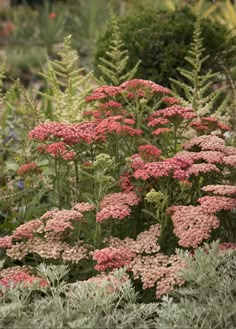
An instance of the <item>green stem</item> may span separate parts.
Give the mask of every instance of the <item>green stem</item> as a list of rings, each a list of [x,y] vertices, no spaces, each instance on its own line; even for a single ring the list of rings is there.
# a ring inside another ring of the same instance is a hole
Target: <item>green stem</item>
[[[60,186],[60,177],[59,179],[60,171],[60,163],[55,157],[55,166],[56,182],[56,188],[58,196],[58,199],[59,209],[62,209],[61,191]]]

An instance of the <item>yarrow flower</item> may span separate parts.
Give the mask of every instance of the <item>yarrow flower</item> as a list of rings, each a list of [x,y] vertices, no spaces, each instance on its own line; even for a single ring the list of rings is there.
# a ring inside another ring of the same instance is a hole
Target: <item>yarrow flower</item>
[[[162,101],[170,105],[179,104],[181,103],[181,101],[175,97],[164,97],[163,96]]]
[[[112,218],[122,220],[126,217],[130,215],[131,211],[130,207],[129,207],[126,205],[116,204],[118,205],[109,205],[103,208],[97,213],[96,217],[96,221],[99,222],[103,222],[103,221],[112,217]]]
[[[175,178],[180,179],[182,180],[188,178],[188,175],[186,171],[186,168],[190,166],[193,162],[191,159],[178,159],[176,156],[175,158],[171,158],[163,160],[164,161],[147,163],[142,168],[135,170],[134,174],[133,174],[136,179],[140,178],[144,180],[146,180],[152,177],[154,178],[163,177],[168,177],[172,174],[174,179]]]
[[[140,199],[136,194],[136,193],[132,191],[129,192],[122,192],[110,194],[106,195],[101,202],[100,206],[100,210],[97,214],[96,216],[96,220],[97,222],[101,222],[111,217],[117,219],[122,220],[126,217],[130,215],[131,211],[130,205],[131,206],[137,205],[140,201]]]
[[[27,163],[29,164],[25,164],[21,166],[21,167],[17,169],[17,173],[19,176],[23,176],[29,174],[36,174],[41,172],[41,170],[36,163]]]
[[[228,185],[208,185],[203,187],[202,186],[202,190],[206,192],[211,192],[215,194],[218,194],[224,196],[231,195],[235,195],[236,197],[236,186]]]
[[[136,255],[128,249],[124,248],[113,248],[109,247],[100,250],[96,250],[93,254],[93,259],[97,261],[97,266],[96,264],[94,268],[99,271],[104,271],[108,269],[112,269],[119,268],[126,266],[129,266],[131,259]]]
[[[85,122],[87,121],[77,124],[69,124],[57,122],[50,122],[42,123],[29,132],[29,138],[38,141],[47,141],[51,139],[54,141],[58,139],[69,145],[77,144],[83,142],[90,144],[97,139],[95,135],[94,130],[97,125],[97,122]]]
[[[210,135],[203,135],[201,136],[192,138],[191,140],[184,144],[184,149],[186,150],[190,150],[195,147],[197,147],[204,151],[210,151],[208,150],[215,151],[219,151],[224,152],[225,148],[225,141],[222,139],[216,136]]]
[[[155,146],[150,144],[145,144],[147,145],[142,145],[138,147],[139,154],[140,154],[143,159],[147,161],[147,160],[152,161],[153,159],[153,161],[158,159],[162,152],[162,151]]]
[[[224,164],[225,164],[231,167],[236,167],[236,155],[230,155],[228,156],[223,158],[223,160]]]
[[[95,206],[87,202],[80,202],[82,203],[78,203],[71,209],[74,210],[75,210],[81,213],[94,210],[95,208]]]
[[[201,244],[203,240],[208,239],[212,230],[219,227],[220,223],[218,218],[212,213],[212,209],[207,208],[202,206],[172,206],[167,209],[167,214],[170,214],[173,222],[174,228],[174,233],[179,239],[178,244],[184,247],[190,247],[197,248]]]
[[[165,109],[158,110],[151,115],[154,117],[159,117],[166,118],[171,121],[176,119],[177,118],[179,119],[190,120],[196,117],[197,117],[192,108],[183,107],[179,105],[173,105],[173,106],[165,108]]]
[[[236,198],[233,198],[221,196],[205,196],[200,198],[199,197],[198,201],[201,205],[202,209],[204,209],[204,210],[212,213],[216,213],[222,210],[231,210],[236,209]]]
[[[46,148],[46,152],[50,154],[52,156],[56,158],[61,158],[65,160],[73,160],[75,157],[76,153],[72,151],[68,150],[67,151],[66,144],[63,142],[56,142],[51,144]]]
[[[200,163],[198,164],[194,164],[189,167],[186,172],[189,176],[191,175],[198,176],[202,173],[216,172],[220,172],[220,170],[213,164]]]
[[[6,288],[15,287],[20,284],[25,288],[36,284],[40,286],[41,287],[45,287],[49,286],[49,283],[45,280],[41,278],[36,276],[30,275],[28,273],[21,271],[23,272],[18,272],[14,274],[7,276],[1,279],[0,280],[0,285],[5,287]]]

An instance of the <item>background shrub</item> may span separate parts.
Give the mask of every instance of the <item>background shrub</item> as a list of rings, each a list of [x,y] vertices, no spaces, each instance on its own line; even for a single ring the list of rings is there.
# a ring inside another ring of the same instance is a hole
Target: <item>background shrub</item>
[[[118,23],[124,47],[128,50],[130,58],[127,67],[127,72],[141,59],[141,63],[137,72],[137,77],[151,80],[164,85],[170,87],[169,77],[177,79],[181,78],[176,67],[189,68],[184,58],[189,50],[192,39],[195,17],[187,7],[173,12],[163,12],[147,10],[141,13],[135,15],[119,18]],[[202,23],[203,46],[207,49],[206,53],[210,57],[205,63],[204,69],[207,71],[210,68],[216,71],[223,71],[220,66],[221,61],[228,66],[232,65],[235,58],[233,51],[233,47],[236,43],[235,38],[228,38],[228,32],[226,28],[205,18]],[[102,34],[98,40],[94,63],[95,67],[95,74],[100,75],[101,73],[97,67],[100,62],[99,57],[106,58],[106,52],[109,47],[112,40],[112,31],[109,23],[106,32]]]

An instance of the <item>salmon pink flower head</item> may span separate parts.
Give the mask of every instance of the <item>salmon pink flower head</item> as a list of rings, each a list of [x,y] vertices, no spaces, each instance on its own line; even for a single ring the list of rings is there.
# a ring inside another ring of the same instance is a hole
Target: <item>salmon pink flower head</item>
[[[12,245],[12,238],[14,237],[10,236],[6,235],[8,236],[5,236],[1,238],[0,239],[0,248],[7,249],[5,248],[10,248]]]
[[[56,212],[54,216],[50,219],[48,220],[45,226],[44,231],[63,232],[67,229],[73,229],[72,223],[73,221],[80,222],[84,221],[82,213],[79,212],[75,210],[61,210]]]
[[[172,175],[173,175],[173,178],[180,179],[180,180],[187,179],[188,175],[186,169],[194,162],[190,159],[179,159],[176,157],[174,158],[166,159],[162,161],[156,162],[146,163],[143,168],[137,169],[134,173],[134,177],[138,179],[139,178],[146,180],[152,177],[154,178],[163,177],[168,177]]]
[[[197,117],[192,108],[184,107],[183,107],[179,105],[174,105],[164,109],[158,110],[152,114],[153,116],[158,117],[166,118],[171,121],[176,121],[176,119],[186,120],[190,120]]]
[[[121,91],[122,91],[120,87],[104,85],[104,86],[99,87],[93,90],[92,94],[91,95],[86,97],[86,102],[96,101],[105,99],[109,97],[116,96],[116,95],[121,93]]]
[[[164,133],[168,133],[171,132],[171,129],[167,127],[162,127],[164,128],[159,128],[152,132],[152,134],[157,136]]]
[[[13,232],[12,237],[13,239],[17,239],[17,240],[25,238],[29,238],[33,237],[34,233],[37,232],[40,227],[42,228],[43,226],[43,224],[41,220],[37,219],[36,220],[32,220],[21,225],[17,227],[15,231]]]
[[[57,158],[61,158],[65,160],[73,160],[75,157],[76,153],[70,150],[67,150],[66,145],[64,142],[54,142],[56,143],[49,144],[47,148],[46,149],[46,153],[49,153],[52,157]]]
[[[215,166],[217,165],[211,164],[202,163],[198,163],[190,166],[187,170],[187,173],[190,177],[190,175],[199,176],[200,174],[212,172],[220,172],[220,170]]]
[[[87,121],[77,124],[69,124],[57,122],[50,122],[42,123],[29,132],[29,138],[38,141],[47,141],[51,139],[54,141],[57,139],[64,142],[69,145],[71,145],[83,142],[90,144],[96,139],[94,132],[95,127],[97,126],[97,122],[85,122]]]
[[[179,104],[181,103],[181,101],[175,97],[164,97],[163,96],[162,101],[170,105]]]
[[[36,163],[28,163],[23,165],[17,169],[17,174],[20,176],[24,176],[28,174],[37,174],[42,172],[42,171],[38,166]]]
[[[126,91],[134,92],[134,90],[136,94],[142,97],[145,96],[146,92],[161,93],[165,93],[169,94],[170,92],[170,90],[169,89],[155,83],[153,81],[140,79],[132,79],[121,84],[120,87],[121,88]]]
[[[174,233],[179,239],[179,245],[185,247],[191,247],[196,248],[204,241],[202,240],[208,239],[212,230],[218,228],[220,224],[219,220],[210,210],[205,208],[201,206],[173,206],[168,208],[166,212],[170,215],[173,222],[174,228]]]
[[[129,192],[122,192],[109,194],[105,196],[101,202],[100,207],[101,210],[97,213],[96,218],[96,222],[101,222],[107,219],[112,218],[122,220],[126,217],[130,215],[131,211],[130,205],[131,206],[133,206],[139,204],[141,200],[140,199],[135,192],[131,191]]]
[[[236,155],[230,155],[223,158],[223,163],[227,165],[228,166],[232,167],[236,167]]]
[[[222,252],[234,250],[236,249],[236,243],[230,242],[222,242],[224,243],[220,243],[219,246],[219,251]]]
[[[229,195],[236,196],[236,186],[230,185],[208,185],[203,187],[202,186],[202,190],[206,192],[209,192],[223,196],[227,196]]]
[[[217,151],[203,151],[197,152],[181,151],[176,154],[177,157],[180,158],[187,159],[191,159],[195,162],[201,160],[211,164],[211,163],[216,164],[221,164],[223,163],[224,153]]]
[[[71,209],[74,210],[75,210],[81,213],[94,210],[95,208],[96,207],[92,204],[87,202],[80,202],[82,203],[78,203]]]
[[[96,264],[94,268],[98,271],[104,271],[108,269],[113,269],[120,268],[125,266],[129,266],[130,262],[135,255],[135,253],[125,248],[115,248],[109,247],[100,250],[96,250],[93,254],[93,259],[97,261],[97,266]]]
[[[126,119],[122,116],[120,115],[116,115],[118,116],[111,116],[107,118],[106,118],[99,123],[98,124],[95,130],[95,133],[98,138],[103,136],[106,134],[111,133],[115,133],[119,135],[126,135],[135,136],[137,135],[139,136],[144,132],[140,129],[136,129],[126,125],[127,124],[123,124],[126,123],[130,125],[135,123],[135,121],[130,121],[131,119]],[[128,123],[127,120],[129,120],[129,121]]]
[[[0,280],[0,285],[4,286],[5,288],[9,288],[13,286],[15,288],[17,285],[22,284],[20,285],[24,288],[31,286],[35,284],[39,285],[41,287],[45,287],[49,286],[48,282],[45,280],[41,278],[36,276],[30,275],[28,273],[21,271],[23,272],[18,272],[14,274],[5,277],[1,279]]]
[[[191,140],[184,144],[184,149],[187,150],[191,150],[195,148],[205,151],[209,150],[214,151],[219,151],[224,152],[225,150],[225,142],[223,139],[216,136],[210,135],[203,135],[201,136],[192,138]]]
[[[162,152],[162,151],[155,146],[150,144],[145,144],[147,145],[142,145],[138,147],[138,149],[139,153],[144,160],[148,161],[152,161],[157,160],[160,156]]]
[[[198,201],[201,205],[202,209],[204,209],[204,210],[212,213],[216,213],[222,210],[226,210],[224,211],[236,209],[236,198],[227,197],[223,196],[205,196],[200,198],[199,197]]]
[[[216,118],[212,117],[202,117],[201,116],[200,121],[195,121],[190,124],[191,127],[198,131],[207,130],[208,132],[208,133],[218,129],[225,131],[229,131],[231,129],[230,126],[222,123]]]

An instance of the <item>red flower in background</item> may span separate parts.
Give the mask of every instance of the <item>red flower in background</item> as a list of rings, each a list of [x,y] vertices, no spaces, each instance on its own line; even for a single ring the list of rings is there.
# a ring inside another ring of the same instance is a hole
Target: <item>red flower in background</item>
[[[57,13],[53,12],[51,12],[48,16],[48,17],[50,20],[54,20],[57,16]]]

